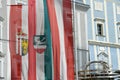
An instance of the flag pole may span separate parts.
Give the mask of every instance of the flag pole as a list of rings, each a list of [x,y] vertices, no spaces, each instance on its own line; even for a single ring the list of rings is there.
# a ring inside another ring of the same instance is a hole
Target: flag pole
[[[75,22],[76,22],[75,7],[76,9],[75,4],[75,0],[72,0],[73,6],[73,24],[74,36],[74,52],[75,58],[74,56],[75,60],[75,71],[76,75],[74,76],[76,76],[76,80],[78,80],[78,66],[77,63],[78,65],[77,58],[77,34],[76,29],[77,31],[76,27],[77,27]]]

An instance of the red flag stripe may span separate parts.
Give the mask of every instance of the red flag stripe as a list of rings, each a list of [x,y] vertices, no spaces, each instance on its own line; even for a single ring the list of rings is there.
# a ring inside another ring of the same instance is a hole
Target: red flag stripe
[[[50,20],[50,24],[52,36],[52,42],[53,54],[53,58],[54,68],[53,66],[54,70],[54,80],[60,80],[60,43],[59,39],[60,41],[59,37],[59,33],[57,21],[55,11],[55,10],[54,6],[55,8],[54,4],[54,0],[47,0],[48,10]]]
[[[73,41],[72,26],[72,13],[71,4],[71,0],[63,0],[63,15],[64,29],[64,33],[65,45],[66,57],[67,61],[66,59],[67,63],[67,79],[70,80],[74,80],[74,61],[73,46]]]
[[[36,1],[34,0],[28,0],[28,29],[29,27],[28,32],[29,35],[28,40],[28,44],[29,48],[28,46],[28,51],[29,55],[28,53],[29,60],[28,67],[28,80],[36,80],[36,52],[34,48],[33,42],[33,38],[36,33]]]
[[[11,63],[11,80],[21,80],[21,56],[18,54],[20,54],[18,50],[18,53],[16,53],[16,40],[17,36],[16,38],[17,34],[17,28],[21,28],[22,22],[21,20],[22,16],[21,18],[22,14],[22,5],[11,5],[10,8],[10,17],[9,32],[9,41],[10,39],[9,45],[10,49]]]

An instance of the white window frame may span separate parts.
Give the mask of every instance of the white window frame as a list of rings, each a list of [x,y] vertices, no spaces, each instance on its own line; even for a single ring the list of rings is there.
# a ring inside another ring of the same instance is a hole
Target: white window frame
[[[98,36],[105,36],[104,27],[104,22],[100,21],[96,21],[96,34]],[[102,25],[102,31],[101,35],[98,34],[98,26],[97,25],[100,24]]]
[[[103,11],[103,3],[99,1],[94,1],[94,6],[95,10],[102,11]]]

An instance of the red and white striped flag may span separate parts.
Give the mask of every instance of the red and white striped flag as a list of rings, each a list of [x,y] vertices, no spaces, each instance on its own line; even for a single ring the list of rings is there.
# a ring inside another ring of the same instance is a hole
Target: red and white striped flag
[[[28,6],[19,4],[20,5],[10,5],[9,30],[9,38],[10,40],[9,47],[11,58],[11,80],[74,80],[74,61],[73,56],[74,58],[73,52],[73,48],[72,19],[71,1],[69,0],[28,0]]]

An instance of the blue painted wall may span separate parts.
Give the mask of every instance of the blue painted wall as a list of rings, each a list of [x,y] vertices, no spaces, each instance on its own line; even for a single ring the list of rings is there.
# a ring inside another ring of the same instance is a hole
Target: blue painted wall
[[[113,6],[112,2],[107,2],[107,9],[108,21],[108,25],[109,39],[110,42],[115,42],[115,27],[113,21],[114,23],[114,18],[113,14],[114,16],[113,11]],[[108,6],[109,6],[109,7],[108,8]]]
[[[111,61],[112,65],[112,69],[114,70],[118,69],[118,63],[117,52],[116,48],[110,48]]]
[[[94,46],[93,45],[89,45],[89,48],[90,52],[89,50],[90,56],[90,61],[94,61],[95,59],[94,50]]]

